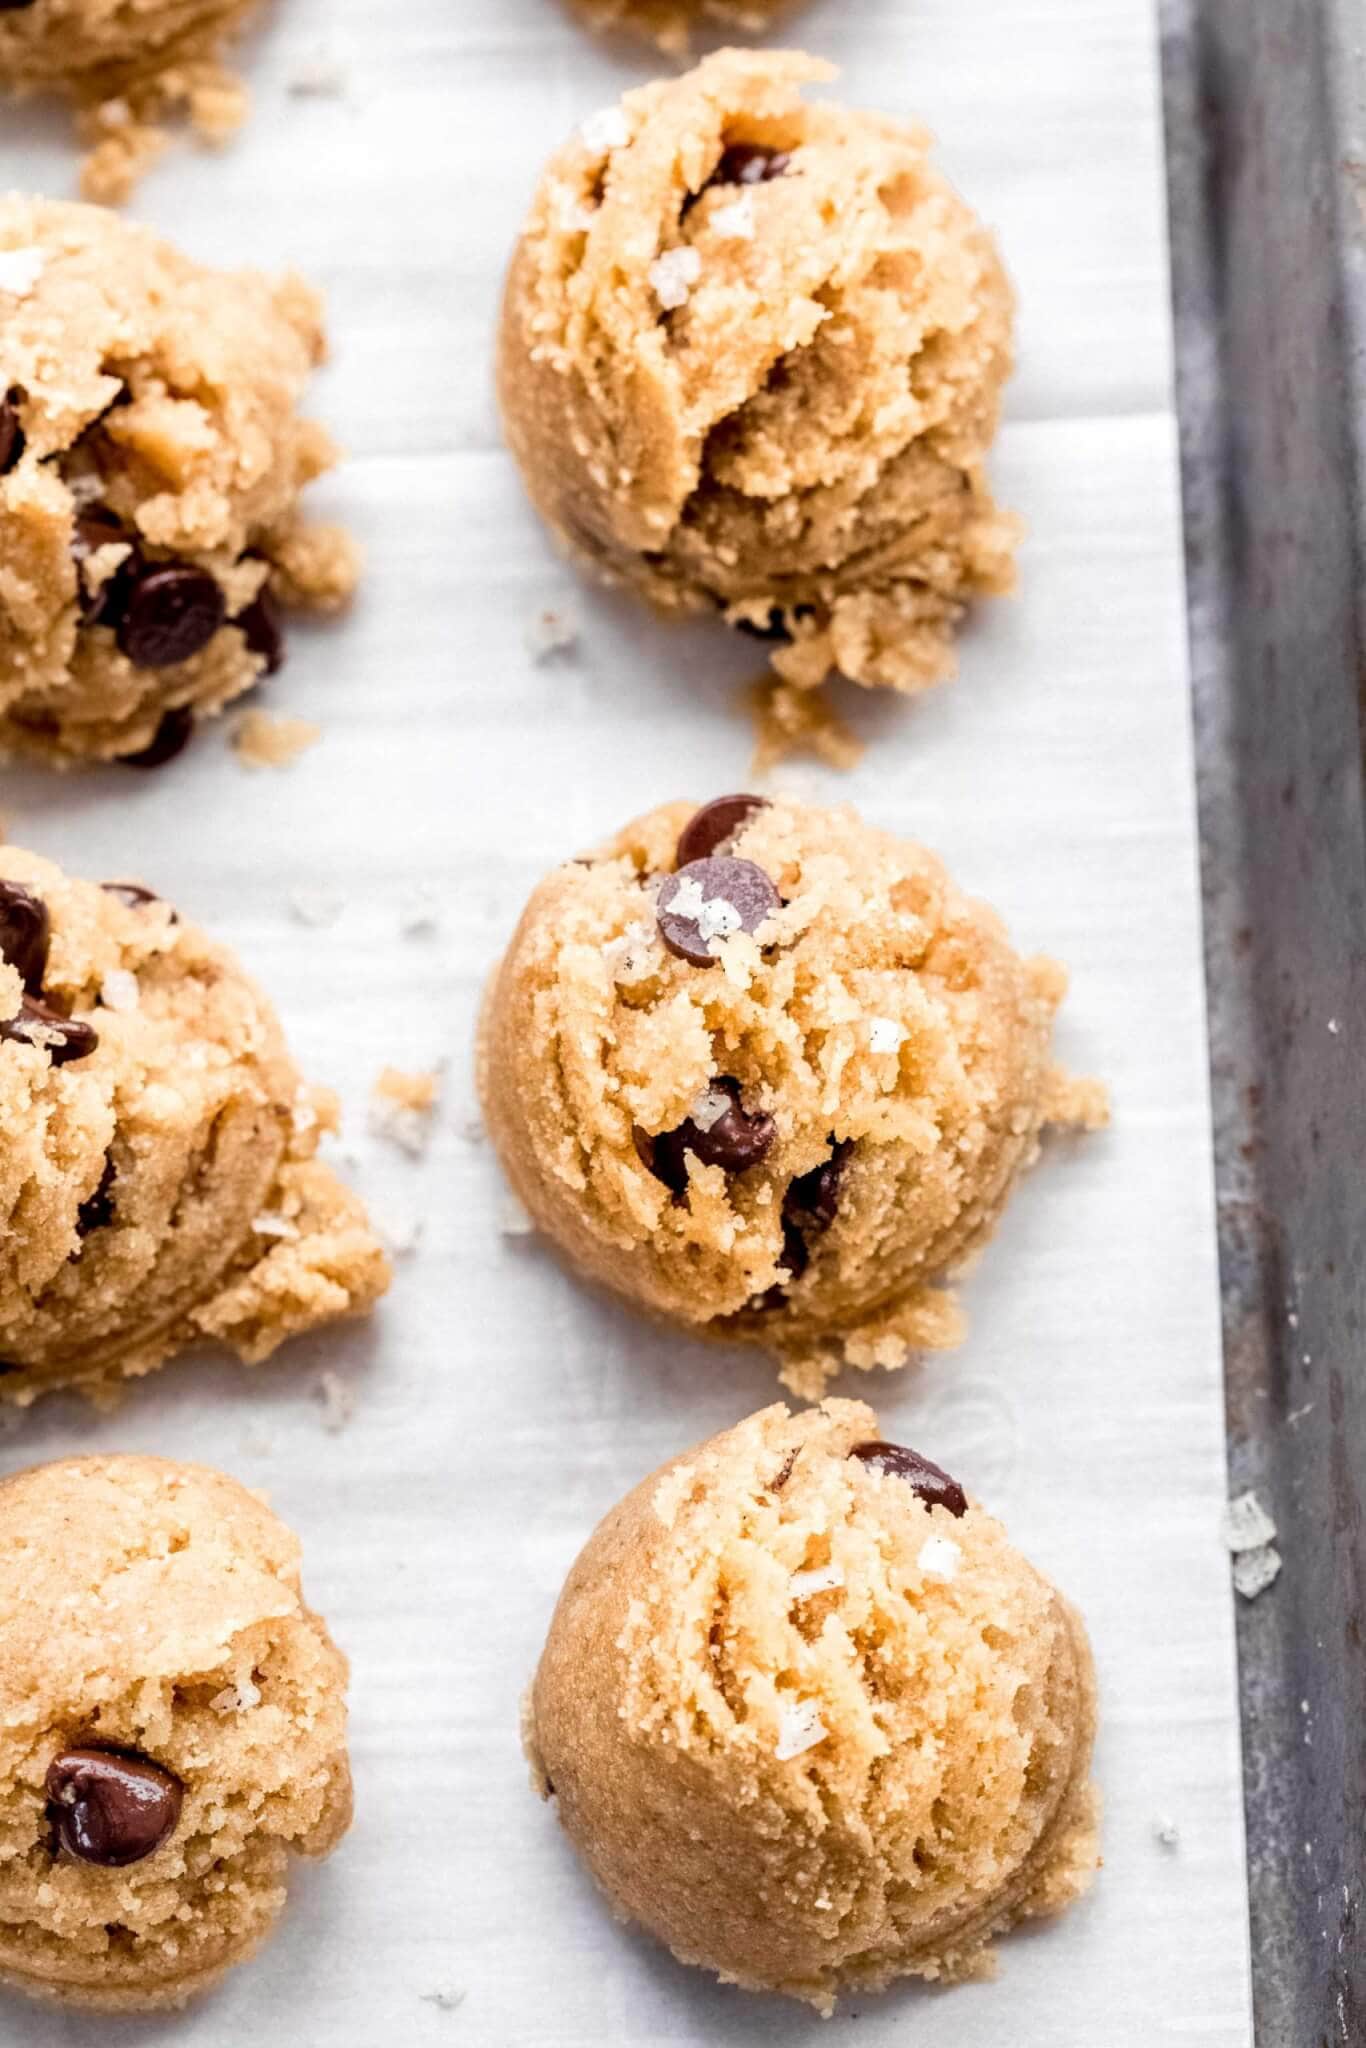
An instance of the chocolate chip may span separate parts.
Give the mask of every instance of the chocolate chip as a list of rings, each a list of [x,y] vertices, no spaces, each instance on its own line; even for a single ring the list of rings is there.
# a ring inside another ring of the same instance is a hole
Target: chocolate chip
[[[164,714],[150,743],[138,752],[119,757],[122,765],[142,769],[154,769],[177,757],[189,743],[194,727],[193,714],[189,707],[181,706],[169,710]]]
[[[78,573],[78,602],[84,622],[90,625],[114,625],[121,618],[140,563],[138,552],[134,549],[94,591],[88,588],[84,577]],[[131,545],[123,522],[107,507],[95,503],[79,512],[74,520],[70,551],[78,571],[91,554],[104,547],[114,545]]]
[[[725,150],[708,184],[713,185],[753,186],[778,179],[786,175],[792,164],[792,152],[773,150],[761,145],[735,144]]]
[[[77,1215],[77,1235],[82,1239],[111,1223],[114,1215],[112,1192],[117,1176],[113,1158],[106,1156],[103,1172],[96,1190],[80,1205]]]
[[[45,1777],[49,1816],[60,1847],[76,1859],[103,1867],[118,1868],[138,1862],[155,1852],[173,1834],[181,1815],[184,1787],[176,1776],[137,1752],[70,1748],[51,1762]]]
[[[836,1142],[830,1160],[791,1182],[784,1199],[782,1218],[805,1236],[822,1234],[830,1228],[837,1215],[843,1173],[853,1149],[852,1139]]]
[[[156,904],[162,900],[152,890],[139,883],[128,881],[104,881],[99,885],[103,891],[114,896],[131,908],[138,908]]]
[[[98,1032],[87,1023],[69,1018],[34,997],[26,995],[18,1016],[0,1021],[0,1040],[30,1044],[46,1051],[53,1066],[59,1066],[86,1058],[96,1050],[99,1044]]]
[[[848,1455],[867,1465],[903,1480],[930,1506],[943,1506],[953,1517],[962,1517],[967,1511],[967,1499],[960,1485],[941,1469],[911,1449],[887,1442],[873,1441],[854,1446]]]
[[[266,676],[277,674],[284,664],[285,655],[283,627],[278,607],[268,588],[263,587],[253,602],[230,622],[243,634],[248,651],[264,660]]]
[[[120,649],[137,668],[156,669],[180,665],[203,650],[222,626],[226,616],[226,601],[221,587],[209,573],[184,562],[146,564],[133,577],[116,630]]]
[[[781,1263],[788,1273],[788,1281],[776,1283],[749,1303],[750,1311],[769,1315],[787,1306],[789,1287],[803,1276],[810,1263],[810,1255],[804,1238],[792,1224],[784,1219]]]
[[[652,1137],[636,1127],[636,1150],[651,1172],[677,1195],[688,1187],[687,1155],[692,1152],[704,1166],[718,1166],[729,1175],[737,1175],[761,1163],[772,1147],[776,1133],[773,1118],[765,1113],[748,1113],[742,1105],[740,1083],[730,1076],[708,1083],[708,1095],[726,1100],[718,1115],[704,1123],[690,1117],[673,1130]]]
[[[739,618],[734,621],[735,629],[754,639],[768,643],[789,643],[792,637],[786,622],[786,614],[776,606],[770,608],[766,622],[762,623],[748,618]]]
[[[35,4],[37,0],[0,0],[0,12],[11,11],[23,11]]]
[[[781,907],[781,900],[770,878],[752,862],[723,855],[691,862],[666,879],[658,896],[657,921],[663,943],[675,956],[701,968],[715,964],[715,948],[721,939],[738,931],[753,933]]]
[[[744,793],[719,797],[696,812],[679,837],[675,864],[680,867],[711,857],[738,833],[750,816],[768,806],[768,798]]]
[[[25,991],[31,996],[40,995],[48,961],[50,940],[50,917],[44,901],[16,881],[0,880],[0,954],[20,975]]]
[[[17,465],[25,450],[26,438],[20,419],[18,409],[28,395],[21,386],[11,386],[0,403],[0,477],[7,475]]]

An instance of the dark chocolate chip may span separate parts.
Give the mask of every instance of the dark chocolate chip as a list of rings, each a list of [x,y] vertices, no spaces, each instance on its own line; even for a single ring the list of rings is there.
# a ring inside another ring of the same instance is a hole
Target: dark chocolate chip
[[[5,476],[16,467],[25,450],[26,438],[20,419],[18,409],[28,395],[21,386],[12,386],[0,401],[0,477]]]
[[[941,1469],[911,1449],[887,1442],[875,1441],[853,1446],[848,1455],[867,1465],[903,1480],[930,1506],[943,1506],[953,1517],[962,1517],[967,1511],[967,1499],[960,1485]]]
[[[719,797],[698,810],[680,835],[676,855],[676,866],[682,867],[710,857],[731,840],[755,812],[768,806],[768,798],[740,793]]]
[[[127,532],[118,516],[103,505],[93,503],[78,514],[74,522],[70,551],[78,571],[78,601],[84,622],[91,625],[115,625],[121,618],[140,564],[136,549],[93,591],[87,587],[84,577],[79,572],[86,559],[100,548],[116,544],[131,545]]]
[[[762,145],[734,144],[725,150],[708,185],[752,186],[782,178],[792,166],[791,152],[772,150]]]
[[[71,1748],[56,1756],[45,1775],[49,1817],[61,1849],[81,1861],[112,1869],[131,1865],[154,1853],[173,1833],[181,1816],[184,1788],[178,1777],[137,1752]]]
[[[24,11],[31,6],[36,4],[36,0],[0,0],[0,12],[13,11]]]
[[[789,643],[792,637],[786,622],[786,614],[776,606],[770,608],[766,623],[746,618],[740,618],[733,621],[735,629],[754,639],[767,643]]]
[[[727,1105],[707,1127],[690,1117],[674,1130],[651,1137],[636,1127],[637,1152],[652,1173],[677,1195],[688,1186],[687,1153],[693,1153],[703,1165],[720,1167],[729,1175],[740,1174],[761,1163],[772,1147],[776,1133],[772,1117],[763,1113],[750,1114],[742,1106],[740,1084],[730,1076],[711,1081],[708,1091],[727,1098]]]
[[[753,933],[781,907],[781,898],[769,877],[752,862],[723,855],[691,862],[666,879],[658,896],[657,921],[663,943],[674,955],[702,968],[715,964],[714,946],[737,930]]]
[[[0,956],[19,973],[26,993],[34,997],[41,993],[49,955],[50,921],[48,910],[42,899],[17,882],[0,879]]]
[[[84,1022],[69,1018],[34,997],[26,995],[17,1016],[0,1021],[0,1040],[30,1044],[46,1051],[53,1067],[85,1059],[97,1049],[100,1037],[94,1027]]]
[[[154,891],[139,883],[128,881],[104,881],[99,885],[103,891],[116,897],[130,908],[138,908],[156,904],[163,900]]]
[[[283,626],[278,607],[268,588],[263,587],[251,604],[231,621],[243,635],[249,651],[264,661],[266,676],[273,676],[283,667],[285,656]]]
[[[789,1276],[787,1282],[778,1282],[748,1304],[752,1313],[769,1314],[781,1310],[787,1305],[789,1287],[803,1276],[810,1263],[810,1255],[804,1238],[790,1223],[784,1220],[781,1262]]]
[[[794,1468],[800,1452],[800,1446],[794,1446],[787,1454],[782,1466],[768,1486],[768,1492],[779,1492],[786,1484]]]
[[[117,1176],[113,1158],[106,1156],[103,1172],[96,1190],[80,1205],[77,1215],[77,1234],[82,1240],[97,1230],[107,1227],[113,1221],[114,1209],[112,1194]]]
[[[164,714],[150,743],[138,752],[119,757],[122,765],[142,769],[154,769],[177,757],[189,743],[194,727],[193,714],[189,707],[181,706],[169,710]]]
[[[805,1236],[822,1234],[832,1226],[838,1212],[841,1185],[846,1165],[853,1150],[853,1140],[836,1142],[830,1160],[791,1182],[784,1199],[782,1218]]]
[[[133,577],[116,630],[119,648],[136,668],[155,669],[179,665],[204,650],[226,620],[226,602],[222,589],[210,573],[189,564],[171,562],[144,565]]]

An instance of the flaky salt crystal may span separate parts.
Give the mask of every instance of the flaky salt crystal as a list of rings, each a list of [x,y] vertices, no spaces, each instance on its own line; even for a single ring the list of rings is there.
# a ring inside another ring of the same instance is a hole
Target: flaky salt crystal
[[[921,1547],[917,1560],[920,1570],[929,1576],[950,1580],[956,1577],[962,1560],[962,1552],[960,1546],[950,1538],[936,1535],[927,1539]]]
[[[663,252],[649,267],[649,281],[662,307],[667,310],[676,310],[686,305],[693,287],[701,276],[701,256],[695,248],[684,246]]]
[[[879,1016],[872,1019],[869,1028],[869,1048],[876,1054],[895,1053],[908,1035],[904,1027],[894,1019]]]
[[[775,1752],[777,1761],[790,1760],[817,1746],[827,1738],[829,1732],[821,1721],[818,1704],[814,1701],[798,1701],[783,1704],[780,1711],[779,1737]]]
[[[717,209],[711,216],[710,226],[719,236],[730,239],[753,240],[755,235],[755,214],[753,193],[745,190],[734,203]]]
[[[127,1014],[135,1011],[139,1008],[140,995],[139,986],[136,976],[128,970],[115,968],[110,970],[104,975],[101,985],[101,999],[104,1007],[114,1012]]]
[[[580,125],[579,134],[584,145],[595,154],[606,153],[626,145],[630,139],[630,129],[624,110],[617,104],[599,110],[590,116]]]
[[[1233,1583],[1237,1592],[1244,1598],[1252,1599],[1269,1587],[1279,1575],[1282,1567],[1282,1559],[1274,1546],[1268,1544],[1235,1555],[1232,1570]]]
[[[278,1212],[263,1212],[253,1219],[252,1228],[255,1234],[282,1240],[296,1240],[300,1234],[297,1227],[289,1218]]]
[[[842,1567],[835,1562],[825,1566],[796,1572],[791,1576],[789,1588],[791,1599],[798,1600],[813,1597],[819,1593],[841,1587],[845,1584],[845,1577]]]
[[[696,1098],[690,1106],[688,1113],[689,1120],[703,1133],[709,1132],[733,1106],[731,1096],[722,1089],[709,1087]]]
[[[37,246],[0,251],[0,292],[20,298],[27,297],[35,288],[47,265],[47,254]]]
[[[1229,1502],[1224,1515],[1224,1536],[1228,1549],[1235,1554],[1251,1551],[1271,1543],[1278,1533],[1275,1523],[1262,1506],[1255,1492],[1248,1490]]]

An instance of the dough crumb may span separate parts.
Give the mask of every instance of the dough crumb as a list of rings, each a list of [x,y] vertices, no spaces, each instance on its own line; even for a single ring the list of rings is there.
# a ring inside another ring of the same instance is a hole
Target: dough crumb
[[[856,768],[866,749],[819,690],[805,690],[770,674],[752,688],[750,696],[755,742],[751,773],[760,783],[780,764],[795,755],[809,754],[844,773]]]
[[[46,268],[47,260],[45,252],[41,248],[31,247],[0,251],[0,293],[19,298],[26,298],[32,293]]]
[[[370,1109],[370,1126],[375,1135],[387,1140],[414,1157],[423,1156],[430,1140],[432,1120],[439,1100],[440,1076],[436,1071],[409,1073],[387,1066],[373,1086]]]
[[[322,736],[321,726],[308,721],[291,717],[274,715],[259,709],[251,709],[238,721],[232,740],[233,749],[242,765],[249,770],[285,768],[319,742]]]

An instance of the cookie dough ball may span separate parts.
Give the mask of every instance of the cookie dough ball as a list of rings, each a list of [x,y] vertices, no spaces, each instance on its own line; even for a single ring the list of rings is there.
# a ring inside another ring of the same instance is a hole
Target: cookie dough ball
[[[116,758],[155,764],[180,750],[198,717],[213,713],[279,667],[284,652],[277,602],[335,609],[352,591],[356,551],[339,529],[306,527],[298,510],[303,489],[335,461],[329,436],[296,409],[324,346],[318,302],[303,284],[199,267],[153,234],[97,209],[9,196],[0,205],[0,750],[60,765]]]
[[[740,795],[654,811],[586,858],[560,867],[537,888],[487,996],[480,1066],[487,1123],[515,1191],[535,1221],[585,1273],[642,1306],[711,1335],[762,1343],[786,1355],[788,1384],[810,1395],[843,1363],[897,1365],[915,1348],[957,1341],[957,1311],[940,1283],[988,1238],[1018,1175],[1035,1159],[1043,1126],[1104,1121],[1102,1091],[1070,1080],[1054,1066],[1049,1039],[1066,978],[1055,962],[1018,957],[993,912],[961,895],[932,853],[864,824],[856,814]]]
[[[625,32],[651,40],[670,54],[686,54],[693,31],[720,30],[758,33],[767,28],[780,11],[786,11],[788,0],[570,0],[593,28],[605,32]]]
[[[651,85],[589,121],[548,165],[512,264],[501,329],[500,388],[508,435],[534,501],[560,541],[587,565],[673,614],[715,611],[771,644],[773,664],[791,685],[812,687],[834,669],[859,682],[914,693],[951,673],[953,632],[970,597],[1010,587],[1016,525],[994,505],[984,468],[1011,359],[1012,297],[992,242],[970,210],[931,165],[927,135],[885,118],[802,101],[802,87],[832,74],[807,56],[723,51],[680,80]]]
[[[346,1662],[301,1596],[299,1541],[256,1496],[219,1472],[144,1456],[73,1458],[0,1481],[0,1982],[31,1994],[112,2012],[179,2006],[251,1954],[270,1933],[284,1906],[289,1853],[323,1856],[336,1846],[351,1820],[351,1785],[346,1746]]]
[[[140,174],[157,158],[167,139],[160,122],[169,114],[185,112],[202,140],[221,143],[238,127],[246,112],[245,89],[220,63],[224,48],[258,10],[259,0],[106,0],[4,0],[0,7],[0,88],[20,93],[56,89],[74,103],[82,138],[91,146],[82,181],[88,197],[112,203],[125,198]]]
[[[778,1405],[719,1435],[647,1479],[604,1519],[572,1569],[558,1605],[529,1703],[528,1745],[545,1793],[614,1908],[661,1938],[680,1957],[750,1989],[782,1991],[829,2010],[838,1991],[877,1989],[904,1975],[950,1980],[984,1973],[986,1944],[1018,1920],[1064,1907],[1086,1889],[1097,1863],[1097,1804],[1088,1776],[1096,1713],[1090,1652],[1079,1617],[955,1481],[913,1452],[881,1441],[876,1415],[860,1403],[833,1401],[795,1417]]]
[[[56,1385],[98,1392],[123,1377],[144,1374],[198,1338],[223,1340],[250,1363],[267,1358],[286,1337],[368,1309],[389,1284],[388,1263],[359,1202],[315,1155],[321,1132],[336,1125],[335,1103],[301,1083],[272,1009],[226,950],[137,883],[75,881],[39,857],[0,845],[0,1397],[26,1402]]]

